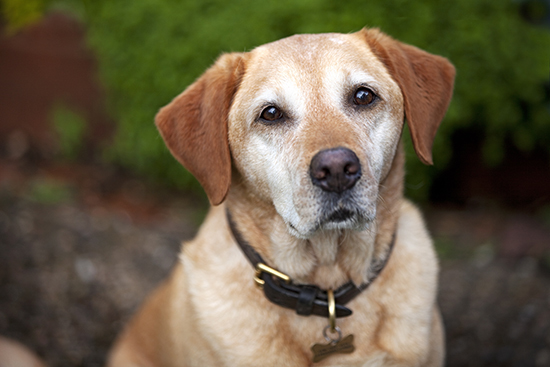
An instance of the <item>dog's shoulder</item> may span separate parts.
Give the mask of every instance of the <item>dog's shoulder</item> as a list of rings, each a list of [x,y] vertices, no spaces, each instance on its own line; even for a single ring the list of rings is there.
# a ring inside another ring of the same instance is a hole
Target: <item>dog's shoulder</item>
[[[398,223],[399,237],[405,237],[415,242],[421,242],[431,246],[431,239],[427,230],[424,219],[420,210],[417,206],[407,199],[403,199],[400,208],[400,214]]]

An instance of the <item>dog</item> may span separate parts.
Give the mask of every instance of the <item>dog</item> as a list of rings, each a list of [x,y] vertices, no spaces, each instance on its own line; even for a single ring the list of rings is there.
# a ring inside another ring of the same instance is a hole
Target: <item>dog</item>
[[[455,69],[448,60],[395,40],[376,29],[365,29],[352,34],[297,35],[255,48],[251,52],[223,54],[203,75],[157,114],[155,122],[170,152],[202,185],[212,206],[195,239],[183,245],[180,260],[170,276],[148,299],[118,339],[109,357],[108,366],[440,366],[444,363],[444,341],[442,321],[436,301],[438,262],[419,210],[403,197],[404,173],[404,150],[400,141],[405,121],[408,125],[416,154],[423,163],[432,164],[432,143],[452,97]]]

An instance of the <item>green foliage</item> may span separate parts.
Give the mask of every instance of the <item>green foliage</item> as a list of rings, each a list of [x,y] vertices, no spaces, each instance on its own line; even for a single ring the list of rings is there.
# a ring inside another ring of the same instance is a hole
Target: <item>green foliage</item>
[[[85,134],[87,126],[86,120],[79,114],[63,105],[56,105],[51,113],[51,118],[54,128],[59,140],[59,153],[62,159],[73,160],[79,157],[79,154],[82,148],[84,134]]]
[[[13,33],[40,20],[43,14],[45,6],[45,0],[0,0],[0,7],[2,18],[6,21],[8,33]]]
[[[44,178],[42,179],[37,179],[32,182],[28,188],[26,196],[30,201],[46,204],[52,204],[69,202],[74,199],[74,190],[66,184],[54,179]]]
[[[550,116],[544,104],[545,92],[542,84],[549,78],[550,32],[529,25],[519,18],[518,2],[501,0],[460,0],[450,2],[435,0],[393,0],[379,1],[285,0],[273,1],[239,0],[228,1],[214,0],[135,0],[131,2],[106,0],[65,0],[64,3],[76,5],[88,27],[89,41],[99,57],[102,77],[109,89],[112,112],[119,124],[117,136],[108,157],[113,161],[160,179],[185,186],[192,182],[189,176],[169,155],[153,125],[154,113],[179,93],[205,70],[221,52],[249,50],[258,45],[297,33],[334,32],[353,32],[365,26],[378,27],[395,38],[449,58],[458,69],[454,99],[438,134],[434,147],[435,168],[422,166],[413,155],[410,142],[406,142],[408,152],[408,194],[418,198],[425,196],[433,175],[451,158],[450,136],[458,128],[475,128],[486,136],[485,152],[487,163],[498,164],[503,158],[503,139],[510,139],[520,148],[527,151],[538,146],[550,147]]]

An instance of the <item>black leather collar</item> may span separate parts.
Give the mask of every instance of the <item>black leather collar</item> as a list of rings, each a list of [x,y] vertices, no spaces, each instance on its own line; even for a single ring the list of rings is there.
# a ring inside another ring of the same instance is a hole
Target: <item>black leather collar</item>
[[[305,284],[294,284],[292,281],[286,282],[281,279],[266,272],[257,270],[256,274],[259,279],[264,282],[263,287],[265,296],[273,303],[283,307],[296,310],[297,314],[307,316],[312,314],[324,317],[328,317],[328,300],[327,291],[321,289],[315,285]],[[385,257],[380,261],[372,263],[369,273],[370,275],[368,281],[357,286],[351,281],[334,290],[334,294],[336,305],[336,317],[345,317],[351,315],[352,311],[344,306],[350,301],[370,286],[379,275],[384,268],[388,261],[395,243],[396,234],[395,231]],[[257,251],[245,240],[237,229],[232,219],[231,214],[227,208],[226,212],[228,223],[234,238],[252,265],[257,269],[259,264],[267,264]]]

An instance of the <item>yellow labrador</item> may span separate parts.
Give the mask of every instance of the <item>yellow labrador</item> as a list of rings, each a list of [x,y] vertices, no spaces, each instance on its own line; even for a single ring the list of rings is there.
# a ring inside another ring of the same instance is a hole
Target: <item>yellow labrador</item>
[[[109,366],[442,366],[444,347],[442,326],[436,300],[438,263],[419,210],[403,198],[404,154],[399,140],[406,119],[418,157],[430,165],[433,138],[451,100],[455,69],[446,59],[394,40],[375,29],[365,29],[353,34],[298,35],[258,47],[251,52],[224,54],[200,78],[158,113],[155,121],[170,151],[202,184],[213,206],[194,240],[184,244],[179,263],[168,280],[154,292],[118,340],[110,356]]]

